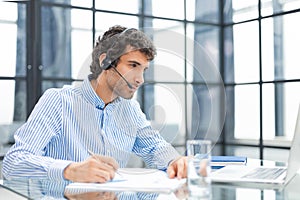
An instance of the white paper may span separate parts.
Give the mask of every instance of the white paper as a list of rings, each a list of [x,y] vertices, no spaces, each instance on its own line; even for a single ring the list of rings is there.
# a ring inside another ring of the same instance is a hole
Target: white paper
[[[96,191],[121,191],[144,192],[167,193],[170,193],[174,191],[186,182],[186,179],[182,179],[180,180],[176,178],[172,179],[168,178],[168,176],[166,172],[154,169],[134,168],[123,168],[118,170],[118,173],[113,180],[105,183],[70,183],[66,188],[67,193],[74,193]]]

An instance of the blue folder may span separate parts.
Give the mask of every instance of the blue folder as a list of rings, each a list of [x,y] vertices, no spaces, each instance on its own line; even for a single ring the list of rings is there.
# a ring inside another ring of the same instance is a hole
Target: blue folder
[[[247,157],[243,156],[211,156],[211,167],[214,169],[218,169],[223,167],[227,165],[245,165],[247,162]]]

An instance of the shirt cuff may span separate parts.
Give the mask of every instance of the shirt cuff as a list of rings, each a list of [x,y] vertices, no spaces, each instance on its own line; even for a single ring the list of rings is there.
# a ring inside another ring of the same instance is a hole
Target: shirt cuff
[[[168,150],[160,156],[163,156],[160,159],[162,160],[158,161],[158,163],[162,163],[163,164],[156,166],[159,168],[157,169],[163,170],[167,170],[167,169],[172,161],[173,161],[177,159],[182,156],[173,148]]]
[[[67,166],[73,162],[73,161],[60,160],[56,160],[50,165],[48,173],[48,178],[52,181],[64,181],[64,170]]]

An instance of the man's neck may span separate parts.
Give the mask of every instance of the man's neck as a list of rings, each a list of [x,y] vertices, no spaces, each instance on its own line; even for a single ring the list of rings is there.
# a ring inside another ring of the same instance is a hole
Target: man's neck
[[[95,79],[91,80],[91,84],[94,90],[99,97],[104,101],[105,105],[109,104],[117,98],[117,96],[115,96],[113,92],[108,86],[105,81],[102,81],[101,77],[98,77],[98,79]]]

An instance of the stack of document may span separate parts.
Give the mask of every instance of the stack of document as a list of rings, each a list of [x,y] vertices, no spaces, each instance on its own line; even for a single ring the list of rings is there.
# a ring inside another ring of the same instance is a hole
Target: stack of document
[[[211,159],[211,165],[213,169],[216,169],[221,168],[228,165],[245,165],[247,162],[247,157],[241,156],[212,156]]]
[[[91,192],[94,191],[115,191],[138,192],[145,192],[166,193],[170,193],[176,190],[186,182],[186,179],[182,179],[180,180],[176,178],[172,179],[168,178],[168,176],[166,172],[154,169],[136,168],[122,168],[118,170],[114,179],[105,183],[72,183],[66,186],[65,190],[69,193]]]

